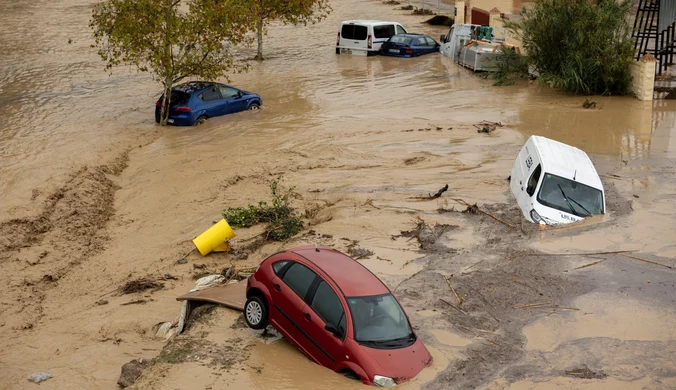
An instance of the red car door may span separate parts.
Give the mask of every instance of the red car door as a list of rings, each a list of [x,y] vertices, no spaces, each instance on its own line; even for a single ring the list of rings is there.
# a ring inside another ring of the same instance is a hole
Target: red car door
[[[345,310],[343,304],[336,293],[329,284],[321,280],[314,291],[308,299],[308,303],[303,308],[301,326],[310,339],[315,341],[309,347],[321,365],[333,369],[335,365],[345,359],[343,344],[347,331]],[[327,330],[327,324],[334,329]]]
[[[315,273],[307,267],[299,263],[295,262],[279,277],[275,276],[272,280],[272,287],[270,290],[273,304],[272,313],[272,319],[278,325],[281,332],[293,343],[302,350],[311,358],[316,361],[311,349],[312,343],[300,326],[301,322],[305,320],[302,314],[302,310],[306,305],[304,299],[316,277]]]

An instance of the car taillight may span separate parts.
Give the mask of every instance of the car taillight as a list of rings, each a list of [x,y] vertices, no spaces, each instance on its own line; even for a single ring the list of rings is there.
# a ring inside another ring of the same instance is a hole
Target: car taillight
[[[340,31],[339,33],[338,31],[337,36],[336,46],[339,46],[340,40]]]
[[[186,106],[180,106],[176,108],[175,107],[175,111],[182,112],[190,112],[193,110],[190,107]]]
[[[372,48],[372,35],[368,35],[368,41],[367,39],[368,49],[370,49]]]
[[[414,51],[410,48],[406,48],[405,53],[408,54],[412,54],[413,52]]]

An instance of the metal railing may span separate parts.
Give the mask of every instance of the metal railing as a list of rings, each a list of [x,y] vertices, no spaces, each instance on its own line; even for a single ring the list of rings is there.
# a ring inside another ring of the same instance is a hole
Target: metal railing
[[[438,14],[454,15],[455,9],[455,5],[448,4],[441,0],[407,0],[407,5],[411,5],[420,9],[428,9],[434,11]]]

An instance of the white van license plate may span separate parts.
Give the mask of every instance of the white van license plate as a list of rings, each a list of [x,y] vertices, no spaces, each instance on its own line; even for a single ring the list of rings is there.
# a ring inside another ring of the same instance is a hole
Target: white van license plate
[[[352,54],[352,50],[350,49],[341,48],[340,51],[341,54]]]
[[[389,49],[388,51],[391,53],[400,53],[400,50],[398,49]]]

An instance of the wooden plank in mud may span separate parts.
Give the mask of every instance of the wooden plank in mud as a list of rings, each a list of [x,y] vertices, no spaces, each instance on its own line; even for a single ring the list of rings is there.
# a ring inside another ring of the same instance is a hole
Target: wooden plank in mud
[[[176,298],[179,301],[189,300],[192,301],[203,301],[222,305],[236,310],[243,311],[246,300],[246,279],[235,283],[207,288],[202,290],[191,292]]]

